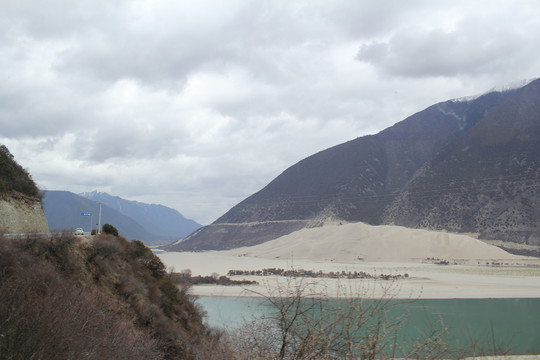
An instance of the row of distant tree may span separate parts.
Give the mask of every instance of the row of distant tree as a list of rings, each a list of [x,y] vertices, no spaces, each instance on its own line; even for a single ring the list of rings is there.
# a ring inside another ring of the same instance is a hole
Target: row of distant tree
[[[267,268],[260,270],[229,270],[228,275],[231,276],[271,276],[298,277],[321,278],[327,278],[360,279],[372,279],[391,280],[403,278],[407,278],[408,274],[406,273],[402,275],[400,274],[395,275],[387,274],[371,274],[361,271],[360,272],[356,271],[352,272],[351,271],[331,272],[316,271],[300,269],[289,269],[287,270],[279,268]]]
[[[243,286],[246,285],[257,285],[258,282],[250,280],[232,280],[230,277],[221,275],[214,273],[208,276],[204,276],[198,275],[194,276],[189,268],[179,273],[174,272],[170,274],[171,279],[177,284],[181,286],[199,285],[204,284],[206,285],[211,284],[228,286],[235,285]]]

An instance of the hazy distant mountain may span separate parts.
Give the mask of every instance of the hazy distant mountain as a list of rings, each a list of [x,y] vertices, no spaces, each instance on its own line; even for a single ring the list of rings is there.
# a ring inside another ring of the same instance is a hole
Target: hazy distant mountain
[[[211,225],[201,228],[183,241],[167,248],[182,250],[225,249],[256,244],[284,235],[304,227],[317,226],[325,219],[376,224],[397,224],[411,227],[479,233],[484,238],[508,240],[540,244],[540,209],[539,202],[540,166],[540,80],[536,80],[519,89],[491,93],[472,99],[453,100],[436,104],[375,135],[362,137],[317,153],[290,167],[261,190],[235,206]]]
[[[67,191],[46,191],[43,200],[44,211],[51,230],[57,230],[77,228],[79,227],[86,231],[97,228],[99,213],[99,204],[83,197]],[[101,224],[109,223],[116,227],[121,235],[133,239],[138,239],[147,242],[153,242],[157,240],[157,235],[152,234],[147,231],[133,219],[103,204],[102,207]],[[83,212],[92,214],[92,216],[81,216]]]
[[[99,205],[97,201],[66,191],[46,191],[43,200],[43,207],[50,229],[55,230],[76,228],[80,227],[89,232],[91,228],[96,228],[95,224],[98,222],[99,210]],[[143,225],[129,215],[130,211],[126,212],[122,212],[117,210],[102,200],[102,207],[101,224],[108,223],[114,226],[118,229],[120,234],[128,238],[141,240],[147,243],[165,243],[173,241],[180,238],[193,229],[179,231],[177,235],[172,235],[170,231],[177,225],[168,224],[163,226],[153,223],[153,227],[146,228],[147,222]],[[176,211],[171,209],[166,210],[156,205],[139,204],[140,207],[151,209],[157,207],[160,212],[166,214]],[[129,208],[130,201],[123,200],[119,198],[118,202],[126,201],[124,208]],[[176,217],[168,217],[164,216],[164,224],[168,218],[171,221],[176,221]],[[148,209],[148,218],[152,218],[156,216]],[[84,212],[91,213],[92,217],[80,215]]]
[[[194,231],[202,226],[193,220],[187,219],[177,211],[162,205],[141,203],[141,202],[127,200],[101,192],[94,191],[80,194],[82,196],[93,201],[100,201],[112,208],[133,219],[143,226],[147,231],[176,239],[186,237]]]

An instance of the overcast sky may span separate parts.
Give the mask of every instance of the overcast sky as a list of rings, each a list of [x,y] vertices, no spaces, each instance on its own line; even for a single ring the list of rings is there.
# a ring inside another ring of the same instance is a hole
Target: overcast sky
[[[203,224],[210,223],[241,200],[259,190],[288,167],[310,155],[334,145],[381,130],[438,101],[478,94],[515,81],[540,77],[540,0],[484,1],[393,1],[327,0],[285,1],[227,0],[203,1],[155,0],[0,0],[0,143],[5,144],[23,167],[27,168],[41,189],[80,192],[98,190],[133,200],[166,205]]]

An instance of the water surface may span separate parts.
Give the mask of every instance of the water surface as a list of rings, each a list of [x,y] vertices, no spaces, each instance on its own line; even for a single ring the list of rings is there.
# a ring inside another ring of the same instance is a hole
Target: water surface
[[[449,330],[445,336],[446,341],[457,346],[463,345],[467,346],[472,342],[478,342],[483,349],[491,349],[502,345],[506,349],[512,354],[540,354],[540,298],[516,298],[512,299],[425,299],[395,304],[388,312],[389,319],[403,319],[399,337],[403,341],[416,338],[428,333],[433,326],[438,326],[440,320]],[[249,320],[254,315],[272,316],[273,309],[271,305],[259,298],[237,297],[201,297],[196,301],[202,305],[208,314],[206,321],[212,326],[221,327],[232,329],[241,325],[243,319]]]

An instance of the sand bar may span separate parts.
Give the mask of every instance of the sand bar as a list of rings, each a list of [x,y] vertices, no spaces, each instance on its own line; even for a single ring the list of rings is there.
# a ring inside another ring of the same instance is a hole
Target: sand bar
[[[326,287],[330,296],[335,296],[340,288],[354,289],[356,294],[365,297],[378,297],[392,288],[391,295],[401,298],[517,298],[525,297],[540,298],[540,266],[536,266],[531,262],[518,266],[454,265],[444,265],[413,263],[383,262],[360,262],[352,263],[281,259],[270,259],[231,255],[226,253],[212,252],[162,253],[158,255],[168,267],[172,267],[177,271],[190,268],[194,275],[210,275],[214,273],[225,276],[229,270],[258,270],[266,268],[290,268],[329,272],[356,271],[372,274],[409,275],[405,278],[388,282],[381,280],[316,279],[320,287]],[[275,288],[277,284],[285,284],[286,278],[271,276],[266,277],[256,276],[239,276],[232,279],[245,279],[259,281],[259,286],[217,286],[209,285],[192,287],[192,294],[202,296],[257,296],[251,290],[267,294],[269,289]],[[304,282],[313,282],[315,279],[303,279]]]
[[[259,270],[267,268],[300,269],[326,272],[364,272],[371,274],[407,275],[408,277],[393,281],[362,279],[301,279],[304,283],[316,281],[318,289],[324,289],[328,296],[343,296],[346,291],[350,296],[379,297],[384,294],[400,298],[540,298],[540,259],[513,255],[499,248],[466,235],[411,229],[395,226],[373,226],[361,223],[341,224],[308,229],[304,229],[260,245],[226,251],[188,252],[164,252],[158,254],[166,265],[178,271],[189,268],[194,275],[227,274],[229,270]],[[256,280],[260,285],[247,287],[233,286],[194,286],[192,290],[193,295],[210,296],[257,296],[253,291],[267,294],[277,287],[283,286],[289,279],[281,277],[236,276],[232,279]]]

